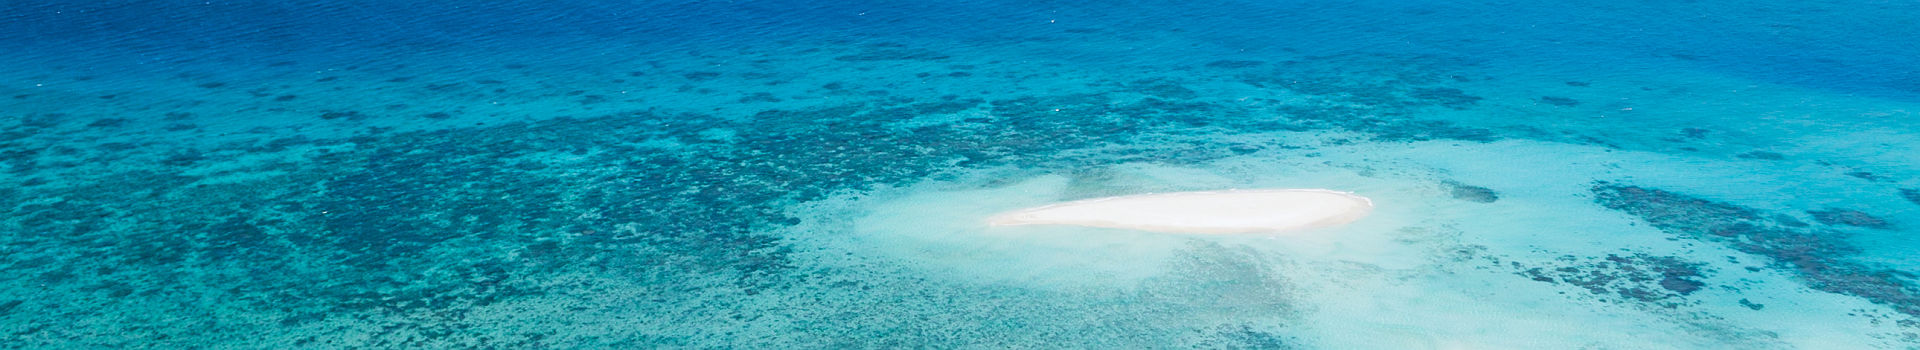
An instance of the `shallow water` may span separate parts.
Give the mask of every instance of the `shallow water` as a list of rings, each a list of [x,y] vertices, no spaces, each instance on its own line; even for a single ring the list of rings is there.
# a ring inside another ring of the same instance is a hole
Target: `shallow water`
[[[440,4],[298,1],[267,4],[151,1],[0,4],[0,261],[0,345],[9,348],[730,348],[1840,349],[1920,348],[1920,164],[1920,44],[1920,5],[1898,2],[1648,2],[1591,4],[1471,3],[1131,2],[1094,5],[1044,2],[622,2],[578,0]],[[1375,201],[1373,215],[1343,227],[1279,235],[1195,236],[1060,226],[987,227],[985,218],[1009,210],[1095,197],[1240,188],[1322,188],[1356,192]]]

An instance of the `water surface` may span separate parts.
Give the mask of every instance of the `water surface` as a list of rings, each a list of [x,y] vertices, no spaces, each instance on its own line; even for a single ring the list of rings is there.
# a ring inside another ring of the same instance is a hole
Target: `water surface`
[[[0,345],[10,348],[1133,348],[1427,349],[1850,349],[1920,347],[1920,238],[1920,59],[1920,5],[1898,2],[1614,2],[1585,4],[1357,2],[829,2],[500,1],[484,3],[111,1],[0,4],[0,307]],[[983,220],[1002,211],[1103,196],[1236,188],[1331,188],[1373,198],[1374,215],[1345,227],[1283,235],[1197,236],[1050,226],[988,228]]]

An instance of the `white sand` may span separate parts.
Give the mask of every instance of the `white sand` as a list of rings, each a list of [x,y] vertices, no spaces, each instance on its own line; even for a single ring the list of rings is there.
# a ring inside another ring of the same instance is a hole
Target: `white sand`
[[[1368,215],[1374,209],[1371,200],[1348,192],[1317,189],[1253,189],[1136,195],[1100,198],[1062,203],[1002,213],[987,219],[990,226],[1043,225],[1068,225],[1139,230],[1170,233],[1214,234],[1265,233],[1293,231],[1341,225],[1352,222]]]

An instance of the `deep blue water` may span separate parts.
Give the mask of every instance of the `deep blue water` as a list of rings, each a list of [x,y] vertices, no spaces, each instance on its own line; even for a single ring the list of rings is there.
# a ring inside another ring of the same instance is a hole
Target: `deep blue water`
[[[1410,2],[831,2],[733,1],[639,2],[565,0],[466,3],[138,1],[0,2],[0,257],[0,339],[6,348],[1760,348],[1905,348],[1920,346],[1920,270],[1920,165],[1920,3],[1891,1]],[[1374,198],[1379,211],[1349,227],[1304,233],[1219,237],[1060,227],[1010,231],[981,224],[992,213],[1055,202],[1115,195],[1265,187],[1333,188]]]
[[[1101,29],[1119,32],[1183,32],[1238,51],[1282,48],[1443,53],[1462,57],[1580,68],[1645,65],[1644,60],[1677,58],[1701,67],[1781,83],[1811,86],[1846,93],[1913,94],[1917,71],[1910,58],[1920,53],[1912,41],[1920,32],[1910,25],[1916,4],[1897,2],[1762,3],[1718,1],[1562,4],[1488,2],[1436,4],[1380,1],[1334,4],[1299,2],[1227,2],[1203,4],[1134,2],[1091,5],[1040,2],[893,3],[889,2],[786,3],[782,2],[627,2],[581,1],[432,4],[327,1],[228,3],[193,1],[104,1],[80,3],[9,3],[3,38],[9,49],[64,58],[70,55],[130,63],[162,62],[208,56],[239,60],[274,60],[297,55],[351,60],[363,50],[406,49],[411,46],[468,46],[536,54],[545,46],[597,42],[699,45],[750,45],[787,40],[898,36],[987,40],[1058,34],[1071,29]],[[1150,47],[1129,54],[1143,60],[1189,55],[1190,47]]]

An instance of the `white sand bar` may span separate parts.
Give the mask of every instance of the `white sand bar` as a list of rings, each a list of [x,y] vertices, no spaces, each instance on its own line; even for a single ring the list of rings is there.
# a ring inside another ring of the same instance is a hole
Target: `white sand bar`
[[[1351,193],[1319,189],[1252,189],[1134,195],[1081,200],[1007,212],[988,218],[990,226],[1043,225],[1069,225],[1140,230],[1170,233],[1215,234],[1264,233],[1293,231],[1341,225],[1355,221],[1369,214],[1373,207],[1371,200]]]

